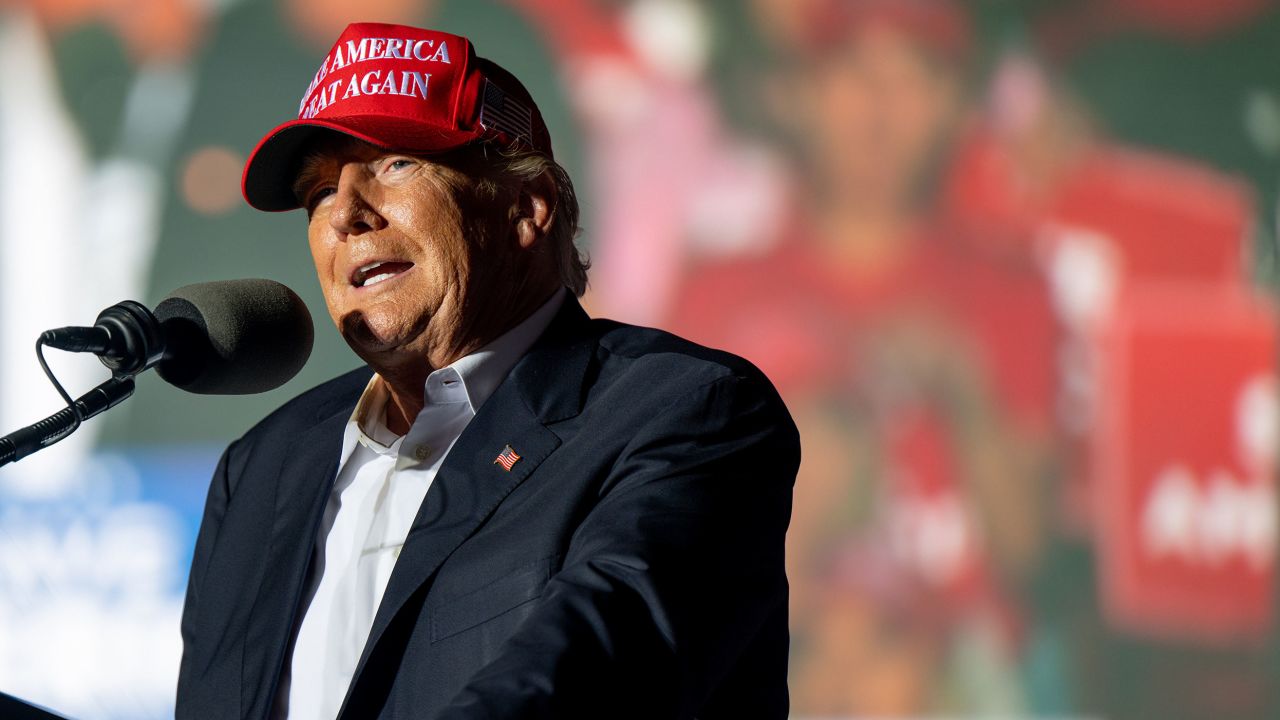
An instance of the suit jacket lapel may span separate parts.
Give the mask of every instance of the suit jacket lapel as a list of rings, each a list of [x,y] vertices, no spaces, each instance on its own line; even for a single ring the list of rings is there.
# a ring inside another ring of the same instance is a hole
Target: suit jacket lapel
[[[499,390],[484,406],[492,411],[477,415],[454,446],[428,492],[409,532],[382,599],[356,672],[357,677],[385,629],[408,599],[435,571],[446,558],[482,524],[503,499],[523,481],[560,443],[559,438],[537,421],[511,390]],[[522,457],[507,471],[494,461],[508,444]]]
[[[596,342],[584,332],[587,316],[576,301],[567,300],[550,327],[483,406],[453,446],[419,509],[386,588],[353,680],[352,689],[358,685],[362,672],[388,626],[413,594],[423,587],[448,556],[483,524],[500,503],[560,445],[560,438],[545,425],[579,413],[584,379]],[[521,456],[509,471],[494,461],[508,445]]]
[[[321,420],[298,437],[292,445],[282,451],[286,456],[278,474],[270,544],[265,551],[265,574],[251,612],[246,633],[242,675],[242,707],[245,717],[267,717],[274,702],[274,697],[314,550],[316,532],[336,475],[343,433],[356,400],[345,398],[328,406]]]

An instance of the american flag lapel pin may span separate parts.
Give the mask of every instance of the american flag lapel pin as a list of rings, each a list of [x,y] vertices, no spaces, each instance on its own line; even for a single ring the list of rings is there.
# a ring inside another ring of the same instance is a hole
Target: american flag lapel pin
[[[494,463],[502,466],[504,470],[509,472],[517,461],[522,458],[510,445],[506,445],[501,453],[495,458]]]

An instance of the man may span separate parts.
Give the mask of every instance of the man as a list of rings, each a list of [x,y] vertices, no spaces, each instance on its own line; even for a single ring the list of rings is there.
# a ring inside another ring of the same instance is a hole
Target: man
[[[797,714],[817,716],[875,716],[1018,714],[1018,601],[1040,551],[1045,471],[1051,464],[1056,325],[1042,275],[1019,256],[996,254],[987,239],[965,233],[939,212],[936,185],[951,173],[956,131],[966,113],[965,75],[976,51],[972,12],[956,0],[822,0],[811,3],[803,37],[786,62],[769,69],[792,101],[776,119],[800,189],[788,223],[768,252],[708,259],[692,271],[667,325],[690,337],[743,355],[767,372],[792,410],[808,450],[796,487],[788,559],[794,644],[792,698]],[[772,38],[777,3],[755,3],[756,25]]]
[[[585,288],[585,266],[573,245],[578,213],[571,182],[552,158],[551,143],[534,101],[511,74],[478,56],[463,37],[400,26],[360,23],[347,28],[324,61],[301,102],[300,117],[273,130],[249,157],[242,186],[249,204],[264,210],[307,209],[310,246],[330,314],[347,342],[368,365],[291,400],[228,448],[215,473],[194,555],[182,627],[185,646],[178,688],[179,718],[782,718],[786,716],[787,592],[782,553],[799,450],[795,427],[769,382],[746,361],[652,330],[588,319],[574,298]]]

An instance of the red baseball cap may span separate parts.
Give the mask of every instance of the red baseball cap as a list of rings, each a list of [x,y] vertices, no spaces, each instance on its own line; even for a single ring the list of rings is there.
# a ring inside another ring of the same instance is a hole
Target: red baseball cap
[[[958,0],[826,0],[815,5],[815,10],[810,19],[811,50],[826,51],[848,40],[852,34],[866,27],[878,24],[891,27],[934,49],[953,57],[962,58],[968,54],[974,41],[969,12]]]
[[[297,119],[280,124],[260,141],[247,160],[242,180],[242,192],[248,204],[260,210],[283,211],[301,207],[291,188],[309,145],[319,136],[336,132],[388,149],[419,154],[436,153],[486,139],[510,146],[522,145],[552,156],[551,139],[538,109],[526,88],[510,73],[493,62],[476,56],[471,42],[464,37],[427,29],[379,23],[354,23],[347,27],[324,59],[302,98]]]

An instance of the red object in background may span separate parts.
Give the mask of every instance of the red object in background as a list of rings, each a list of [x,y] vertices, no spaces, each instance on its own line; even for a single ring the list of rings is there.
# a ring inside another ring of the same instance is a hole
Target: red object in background
[[[1275,456],[1277,439],[1276,398],[1276,314],[1269,305],[1239,289],[1178,286],[1136,289],[1125,296],[1098,339],[1108,349],[1098,378],[1102,401],[1094,430],[1096,527],[1103,603],[1110,622],[1119,628],[1156,637],[1229,642],[1259,637],[1269,627],[1276,547]]]
[[[1086,537],[1093,523],[1091,503],[1096,435],[1090,425],[1100,398],[1095,374],[1112,349],[1098,343],[1093,326],[1106,317],[1134,284],[1175,282],[1221,289],[1244,287],[1248,231],[1255,217],[1252,192],[1246,183],[1183,158],[1106,145],[1091,146],[1053,175],[1034,182],[1021,174],[1012,149],[991,126],[973,127],[952,158],[942,202],[948,218],[995,252],[1038,258],[1051,286],[1063,334],[1058,354],[1061,373],[1057,412],[1063,447],[1062,496],[1058,505],[1065,528]]]
[[[955,439],[947,422],[930,407],[914,406],[902,409],[884,422],[883,433],[885,472],[884,487],[886,506],[882,511],[887,527],[888,549],[897,566],[921,586],[946,598],[953,612],[962,612],[991,595],[992,591],[978,536],[966,497],[966,489],[958,476],[959,463],[953,443]]]
[[[1121,263],[1120,273],[1128,279],[1199,280],[1236,284],[1242,279],[1246,237],[1254,216],[1253,195],[1247,183],[1184,158],[1106,145],[1088,148],[1045,187],[1022,176],[1012,153],[990,128],[978,128],[969,133],[955,154],[946,179],[943,203],[949,220],[983,243],[1004,250],[1036,251],[1033,245],[1048,229],[1085,230],[1109,241]]]
[[[1135,25],[1164,31],[1189,38],[1206,37],[1241,25],[1270,9],[1271,0],[1170,0],[1100,0],[1095,4],[1110,8],[1105,11],[1117,18],[1122,18]]]
[[[1239,292],[1246,282],[1243,267],[1249,228],[1255,216],[1250,189],[1242,182],[1181,158],[1113,147],[1097,147],[1083,156],[1055,191],[1037,232],[1038,250],[1045,259],[1064,327],[1063,380],[1059,402],[1067,451],[1062,503],[1067,527],[1086,533],[1094,520],[1088,498],[1092,495],[1095,437],[1087,423],[1105,397],[1094,374],[1113,349],[1096,341],[1095,324],[1106,319],[1116,306],[1124,307],[1126,290],[1144,283],[1173,283]]]
[[[953,57],[962,58],[972,49],[974,37],[969,15],[963,3],[952,0],[827,0],[814,3],[813,14],[808,23],[810,50],[822,53],[830,52],[848,40],[850,36],[873,26],[888,27],[914,38],[925,45]]]
[[[1035,20],[1036,45],[1048,56],[1060,63],[1122,33],[1146,32],[1185,42],[1212,40],[1242,28],[1274,8],[1273,0],[1094,0],[1087,2],[1048,4],[1048,9]]]
[[[1244,245],[1253,216],[1252,197],[1248,184],[1183,159],[1112,147],[1090,151],[1060,188],[1048,213],[1052,223],[1085,228],[1110,239],[1118,252],[1121,275],[1128,280],[1199,280],[1237,285],[1243,279]]]
[[[510,4],[522,12],[528,21],[539,29],[550,42],[550,49],[558,55],[562,64],[570,69],[587,58],[598,57],[630,58],[633,51],[628,45],[619,16],[619,10],[591,0],[510,0]]]

